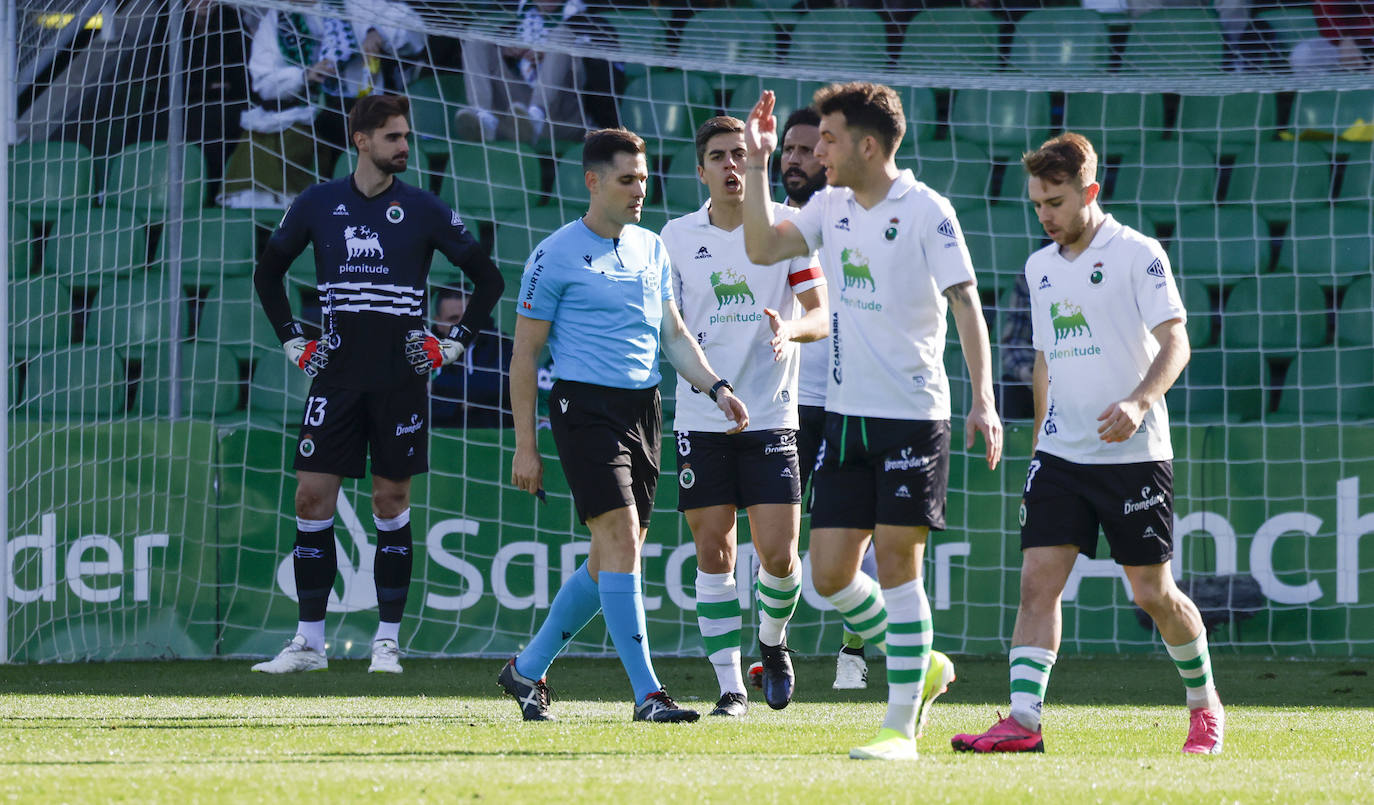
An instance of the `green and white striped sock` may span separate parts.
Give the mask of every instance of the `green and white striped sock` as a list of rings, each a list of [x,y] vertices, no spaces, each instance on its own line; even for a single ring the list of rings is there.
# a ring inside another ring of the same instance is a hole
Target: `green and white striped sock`
[[[796,609],[800,596],[801,569],[799,565],[788,577],[775,577],[760,567],[757,574],[756,592],[759,609],[759,641],[765,645],[777,646],[785,640],[786,628]]]
[[[886,653],[887,614],[882,593],[876,581],[860,571],[848,586],[827,598],[840,614],[850,631],[859,635],[867,643]]]
[[[887,641],[887,672],[889,692],[888,708],[883,726],[900,732],[908,737],[914,737],[916,721],[933,639],[933,633],[929,603],[920,578],[912,581],[882,590],[888,614]]]
[[[705,650],[715,672],[722,692],[745,693],[740,664],[740,639],[742,627],[742,615],[733,573],[713,574],[698,571],[696,581],[697,615]]]
[[[1186,687],[1186,696],[1187,706],[1191,709],[1202,707],[1214,707],[1219,703],[1212,674],[1205,630],[1193,640],[1180,646],[1165,645],[1166,649],[1173,660]]]
[[[1040,729],[1042,708],[1050,674],[1057,657],[1055,651],[1035,646],[1020,646],[1012,648],[1009,654],[1011,704],[1010,715],[1026,728],[1034,731]]]

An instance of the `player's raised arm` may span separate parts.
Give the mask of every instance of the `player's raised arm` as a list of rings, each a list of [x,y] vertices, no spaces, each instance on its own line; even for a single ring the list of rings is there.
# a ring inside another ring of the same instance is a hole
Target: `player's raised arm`
[[[770,207],[771,196],[768,185],[768,166],[773,151],[777,145],[777,120],[773,115],[774,97],[773,92],[765,90],[746,121],[745,141],[748,160],[743,218],[746,252],[751,262],[762,265],[768,265],[787,259],[806,255],[810,250],[801,232],[790,222],[785,221],[775,225]]]
[[[949,302],[959,336],[963,354],[969,370],[974,392],[965,430],[965,449],[973,447],[976,432],[981,432],[985,438],[987,464],[991,470],[1000,462],[1003,439],[1002,423],[996,410],[992,379],[990,347],[986,324],[974,282],[964,282],[945,289],[944,294]]]
[[[747,407],[733,393],[733,387],[711,369],[702,350],[684,324],[675,302],[665,299],[660,334],[661,348],[679,374],[695,387],[710,395],[719,408],[734,425],[727,433],[736,433],[745,429],[749,423]]]

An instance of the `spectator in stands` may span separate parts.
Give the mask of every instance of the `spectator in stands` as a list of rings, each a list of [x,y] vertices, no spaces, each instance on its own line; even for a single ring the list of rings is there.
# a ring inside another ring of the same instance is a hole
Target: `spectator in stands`
[[[551,136],[557,140],[579,140],[588,128],[619,125],[613,99],[623,76],[623,69],[605,60],[582,58],[537,47],[555,43],[570,46],[615,42],[614,33],[604,20],[588,13],[584,0],[519,0],[516,35],[524,46],[501,46],[473,40],[463,41],[463,61],[469,107],[457,115],[458,134],[467,140],[498,139],[532,142]]]
[[[1354,2],[1326,2],[1318,0],[1313,6],[1317,26],[1321,36],[1305,40],[1295,47],[1290,58],[1291,67],[1297,72],[1323,72],[1365,70],[1370,66],[1369,55],[1374,52],[1374,3],[1361,0]]]
[[[207,178],[212,186],[210,198],[217,197],[219,182],[223,176],[228,146],[240,138],[239,116],[247,105],[248,91],[245,45],[242,33],[244,12],[231,5],[214,0],[189,0],[183,30],[184,63],[186,67],[186,141],[198,144],[205,158]]]
[[[513,347],[513,341],[489,321],[472,345],[457,362],[444,367],[431,383],[432,425],[436,427],[490,428],[513,427],[509,398],[509,369]],[[442,289],[436,295],[435,321],[442,326],[461,322],[469,298],[464,290]]]
[[[1030,296],[1024,273],[1017,276],[1006,308],[1001,311],[1001,323],[999,345],[1001,364],[1001,379],[1002,415],[1004,419],[1031,419],[1034,413],[1031,385],[1036,351],[1031,346],[1032,325],[1030,311]]]
[[[239,120],[248,137],[231,154],[219,203],[232,207],[284,207],[307,186],[332,175],[334,161],[347,145],[343,117],[357,97],[387,90],[387,77],[382,63],[424,48],[418,15],[402,3],[382,0],[333,0],[329,3],[308,3],[298,12],[268,10],[262,14],[251,37],[248,65],[251,104]]]

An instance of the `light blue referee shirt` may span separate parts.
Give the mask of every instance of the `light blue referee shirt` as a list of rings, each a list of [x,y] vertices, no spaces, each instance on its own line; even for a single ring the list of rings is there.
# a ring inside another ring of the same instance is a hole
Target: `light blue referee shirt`
[[[525,265],[516,312],[525,317],[551,322],[548,344],[553,357],[555,378],[617,388],[642,389],[659,385],[658,355],[664,302],[672,300],[670,264],[666,248],[657,234],[636,225],[626,226],[617,240],[595,235],[580,218],[560,228],[539,244]]]

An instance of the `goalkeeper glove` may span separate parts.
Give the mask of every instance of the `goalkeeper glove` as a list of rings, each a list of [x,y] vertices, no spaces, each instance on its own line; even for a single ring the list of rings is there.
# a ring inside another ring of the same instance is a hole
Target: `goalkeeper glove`
[[[424,330],[416,329],[408,332],[405,350],[406,357],[417,374],[424,375],[458,360],[472,340],[472,332],[465,327],[455,325],[446,338],[439,338]]]
[[[317,376],[328,364],[328,350],[319,340],[307,340],[299,323],[294,322],[287,328],[288,332],[296,335],[283,343],[283,347],[289,360],[296,365],[312,378]]]

